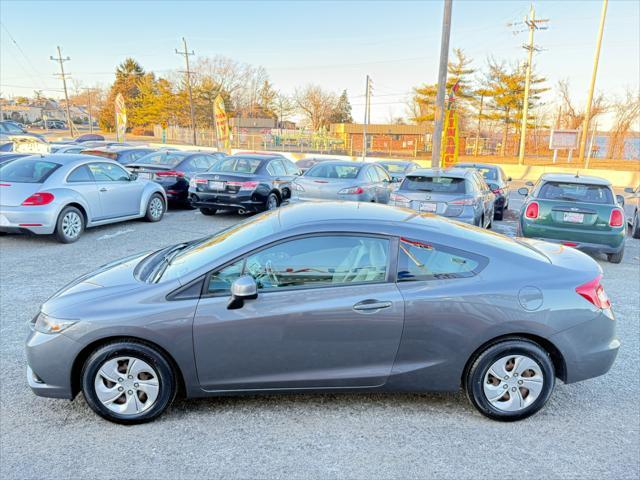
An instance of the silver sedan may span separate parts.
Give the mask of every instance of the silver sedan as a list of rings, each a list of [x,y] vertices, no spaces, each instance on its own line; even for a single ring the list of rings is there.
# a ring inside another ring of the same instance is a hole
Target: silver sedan
[[[388,204],[391,191],[396,184],[392,178],[384,168],[377,164],[367,163],[360,163],[349,161],[325,161],[315,165],[302,176],[297,178],[292,185],[291,202],[311,200],[345,200]]]
[[[143,217],[150,222],[161,221],[168,202],[162,187],[153,182],[140,179],[128,172],[115,161],[86,155],[48,155],[29,156],[6,163],[0,167],[0,232],[28,231],[38,234],[53,234],[61,243],[71,243],[78,239],[85,228]]]

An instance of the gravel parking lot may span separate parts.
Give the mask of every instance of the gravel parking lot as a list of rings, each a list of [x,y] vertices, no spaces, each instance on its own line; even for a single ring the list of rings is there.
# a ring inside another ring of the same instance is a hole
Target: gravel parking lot
[[[102,264],[139,251],[151,249],[209,234],[237,221],[239,217],[230,213],[207,218],[194,210],[170,210],[162,222],[152,224],[135,221],[88,230],[76,244],[63,245],[44,237],[10,235],[0,238],[1,319],[0,330],[0,477],[5,478],[205,478],[373,478],[485,478],[528,477],[575,478],[638,478],[640,474],[640,327],[640,241],[628,237],[624,262],[616,266],[598,258],[605,272],[604,283],[615,309],[622,349],[609,375],[569,386],[559,383],[552,398],[544,410],[528,420],[513,424],[492,422],[475,411],[462,393],[445,395],[425,394],[298,395],[231,397],[176,402],[170,411],[152,424],[130,427],[114,425],[93,415],[81,396],[72,402],[39,398],[33,395],[26,384],[23,342],[27,331],[25,323],[37,313],[39,304],[70,280]],[[515,234],[514,214],[493,226],[497,232]],[[519,207],[515,197],[511,207]]]

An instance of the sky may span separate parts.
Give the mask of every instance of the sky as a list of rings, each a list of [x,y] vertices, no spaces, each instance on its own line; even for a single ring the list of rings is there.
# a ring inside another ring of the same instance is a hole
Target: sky
[[[306,84],[316,84],[339,93],[347,89],[356,121],[363,121],[365,77],[368,73],[373,80],[372,122],[384,123],[393,117],[406,115],[405,102],[413,86],[437,81],[443,1],[285,1],[219,2],[162,0],[148,1],[28,1],[0,0],[0,92],[3,97],[31,94],[41,88],[47,96],[62,97],[61,81],[53,76],[59,66],[49,58],[60,45],[64,56],[72,58],[64,66],[83,87],[106,86],[113,82],[115,66],[129,56],[138,60],[144,68],[161,76],[183,68],[183,58],[175,54],[183,36],[197,56],[222,55],[265,68],[276,89],[289,93]],[[535,44],[542,49],[534,57],[535,73],[548,78],[546,103],[555,101],[557,81],[569,79],[577,104],[583,107],[590,81],[602,0],[556,0],[534,2],[537,18],[549,18],[548,29],[536,31]],[[512,62],[525,61],[527,52],[521,47],[528,39],[522,25],[508,26],[524,19],[531,5],[528,1],[453,0],[451,48],[462,48],[474,61],[473,66],[482,70],[490,56]],[[610,96],[622,95],[626,88],[640,89],[640,0],[610,0],[608,8],[596,87]]]

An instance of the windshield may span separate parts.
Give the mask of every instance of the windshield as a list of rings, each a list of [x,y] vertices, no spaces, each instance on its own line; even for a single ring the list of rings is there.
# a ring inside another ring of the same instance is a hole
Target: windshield
[[[324,163],[320,163],[315,165],[305,173],[305,176],[310,177],[345,179],[353,179],[357,178],[361,168],[360,166],[328,164]]]
[[[169,280],[181,277],[206,265],[253,241],[259,240],[275,232],[278,224],[277,213],[266,213],[249,219],[221,231],[214,235],[167,250],[165,254],[156,260],[158,264],[157,268],[153,268],[152,276],[150,276],[149,281],[156,282]]]
[[[436,177],[422,176],[415,176],[411,175],[406,177],[402,185],[402,190],[417,191],[464,194],[465,192],[465,182],[464,178],[457,178],[440,176]]]
[[[383,167],[390,173],[403,173],[407,170],[410,165],[410,164],[404,165],[406,164],[396,164],[390,163],[388,164],[382,164]]]
[[[604,204],[614,204],[613,195],[609,187],[604,185],[595,185],[574,183],[546,182],[541,187],[537,196],[541,199],[581,202]]]
[[[141,157],[136,163],[140,164],[169,166],[174,167],[184,160],[185,156],[180,154],[171,153],[163,152],[157,152]]]
[[[256,172],[262,161],[262,160],[243,157],[231,157],[229,158],[223,159],[214,165],[215,171],[220,172],[247,173],[252,174]]]
[[[60,164],[43,160],[39,158],[22,158],[0,165],[0,180],[9,182],[24,183],[43,183],[55,170],[61,166]]]

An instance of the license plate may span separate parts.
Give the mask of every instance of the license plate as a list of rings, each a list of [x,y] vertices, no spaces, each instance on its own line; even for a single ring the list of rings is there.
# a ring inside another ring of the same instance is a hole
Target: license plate
[[[423,212],[433,213],[436,212],[437,208],[437,203],[431,202],[421,202],[419,206],[420,211]]]
[[[148,172],[139,172],[138,174],[138,178],[146,179],[150,179],[152,178],[152,174]]]
[[[580,213],[566,212],[564,212],[563,217],[564,222],[575,223],[582,223],[584,220],[584,214]]]
[[[209,181],[208,185],[209,189],[213,190],[220,191],[225,189],[225,183],[221,181]]]

